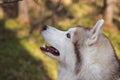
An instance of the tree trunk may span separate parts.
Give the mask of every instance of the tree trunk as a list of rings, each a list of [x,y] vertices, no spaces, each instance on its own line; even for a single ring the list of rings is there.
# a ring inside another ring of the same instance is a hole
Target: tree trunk
[[[36,9],[37,11],[38,7],[40,7],[40,6],[38,6],[38,4],[36,4],[34,0],[26,0],[29,9]],[[37,9],[36,8],[37,8]]]
[[[19,4],[19,10],[18,21],[22,24],[29,23],[29,15],[28,10],[29,12],[26,0],[22,0],[24,1],[20,1]]]
[[[0,20],[3,19],[4,15],[4,12],[1,6],[0,9]]]
[[[104,0],[104,8],[105,12],[104,10],[105,22],[108,24],[112,24],[113,23],[112,19],[113,21],[114,8],[113,10],[114,6],[114,0]]]

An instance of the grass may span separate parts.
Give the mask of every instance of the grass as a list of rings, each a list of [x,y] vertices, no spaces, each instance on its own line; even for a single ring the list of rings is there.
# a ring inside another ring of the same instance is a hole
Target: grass
[[[55,61],[51,59],[42,53],[39,48],[40,46],[40,44],[38,44],[35,42],[34,42],[33,38],[30,39],[25,37],[28,31],[27,31],[26,27],[21,26],[14,21],[15,20],[10,20],[6,21],[2,20],[4,21],[0,21],[0,23],[2,26],[0,28],[0,66],[0,80],[55,80],[56,78],[56,69]],[[55,66],[53,66],[54,64]],[[20,27],[17,27],[18,26]]]

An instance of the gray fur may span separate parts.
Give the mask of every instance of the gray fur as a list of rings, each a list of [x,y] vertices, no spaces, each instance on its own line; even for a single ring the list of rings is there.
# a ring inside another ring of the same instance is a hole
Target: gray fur
[[[77,69],[77,74],[79,77],[79,79],[77,80],[119,80],[120,76],[120,65],[115,53],[114,48],[113,48],[111,43],[107,37],[103,34],[99,34],[99,37],[97,41],[95,41],[97,42],[89,46],[86,46],[85,44],[85,40],[90,37],[88,36],[90,31],[90,29],[86,28],[78,27],[74,35],[73,42],[75,44],[74,47],[75,45],[75,50],[78,49],[77,52],[79,52],[79,54],[77,53],[75,53],[78,59],[76,62],[76,66],[75,73]],[[92,46],[97,47],[97,49],[98,53],[94,54],[95,55],[90,56],[93,62],[93,63],[89,65],[88,63],[87,67],[83,64],[87,61],[83,61],[86,56],[83,55],[87,53],[82,53],[83,49],[86,49],[86,47],[94,47]],[[98,74],[91,73],[91,69],[90,71],[89,68],[92,64],[96,65],[100,65],[99,66],[101,70],[102,71]],[[80,59],[81,61],[78,60]],[[78,57],[79,55],[79,59]]]

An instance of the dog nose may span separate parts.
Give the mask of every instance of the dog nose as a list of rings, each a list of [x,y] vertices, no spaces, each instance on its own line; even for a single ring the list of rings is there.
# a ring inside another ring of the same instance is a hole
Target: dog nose
[[[45,25],[44,25],[42,29],[43,31],[48,29],[46,28],[49,26]]]

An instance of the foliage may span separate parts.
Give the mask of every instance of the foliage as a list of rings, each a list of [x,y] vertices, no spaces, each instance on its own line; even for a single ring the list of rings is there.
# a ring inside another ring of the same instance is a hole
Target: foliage
[[[39,48],[41,44],[42,45],[45,44],[41,36],[40,31],[40,30],[44,24],[50,25],[63,30],[66,30],[70,27],[81,25],[84,26],[91,27],[95,24],[97,20],[104,17],[104,16],[101,10],[102,10],[103,4],[103,0],[99,1],[100,0],[75,0],[72,4],[66,5],[62,2],[60,3],[53,0],[35,0],[35,7],[33,7],[29,9],[29,13],[30,23],[26,24],[22,24],[16,19],[18,18],[10,18],[5,15],[5,16],[0,15],[0,66],[0,80],[56,80],[57,74],[57,73],[56,69],[57,65],[55,60],[53,60],[42,53]],[[114,25],[118,27],[118,32],[113,32],[109,30],[108,26],[107,29],[103,29],[104,32],[112,42],[116,52],[117,52],[118,57],[120,58],[120,28],[120,19],[119,21],[120,15],[119,17],[120,12],[119,7],[120,5],[116,5],[115,8],[115,13],[113,21]],[[48,4],[48,1],[52,1],[54,1]],[[114,29],[113,26],[112,29]],[[36,7],[37,4],[37,9]]]

